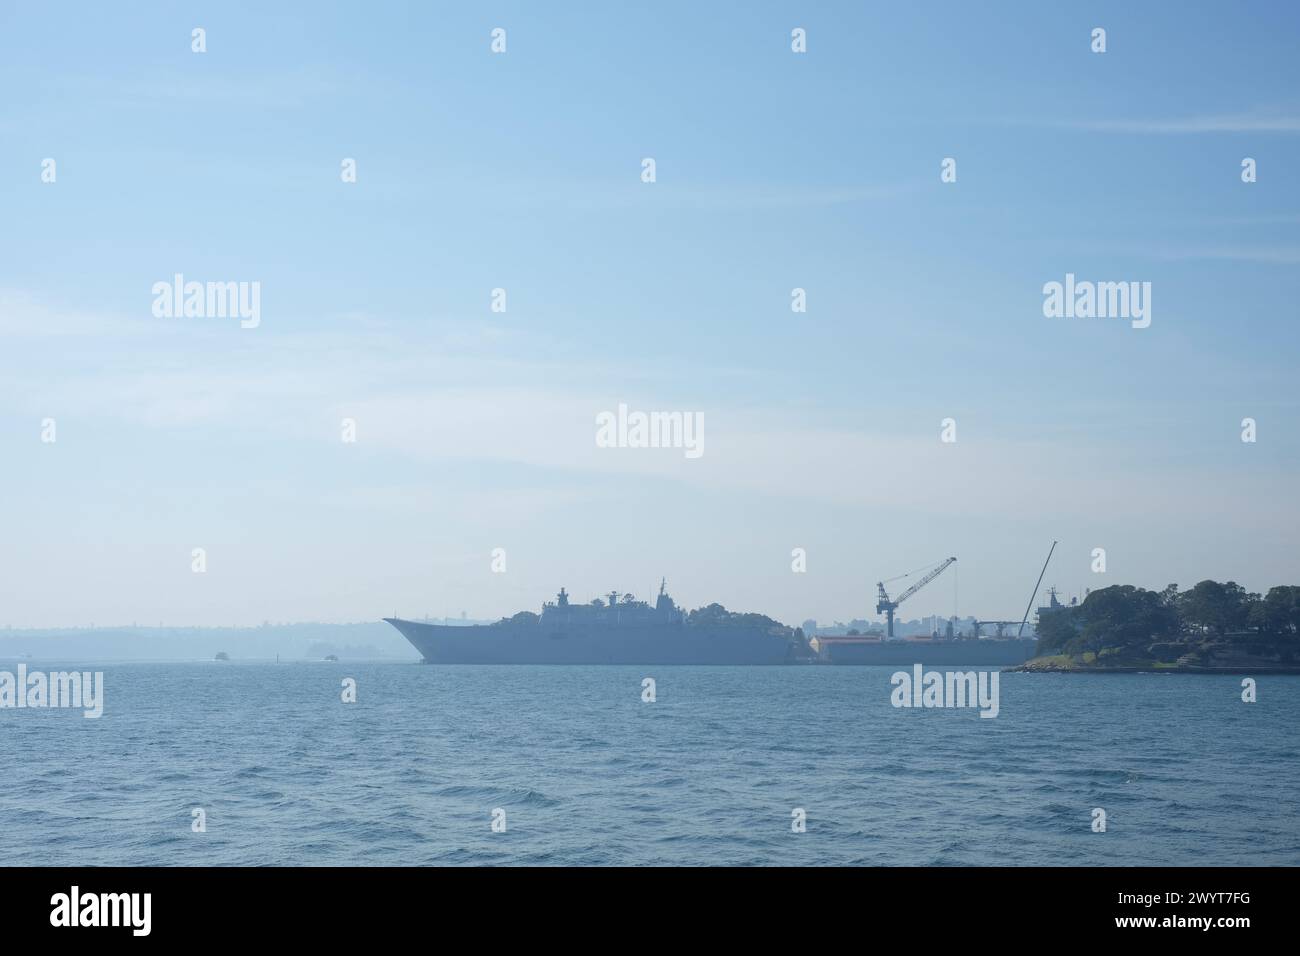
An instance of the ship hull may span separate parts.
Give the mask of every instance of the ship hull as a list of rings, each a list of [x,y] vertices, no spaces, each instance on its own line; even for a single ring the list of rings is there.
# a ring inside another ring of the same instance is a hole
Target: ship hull
[[[640,664],[765,665],[786,663],[792,648],[789,639],[760,629],[740,626],[711,628],[677,625],[605,628],[550,628],[543,625],[438,625],[393,618],[386,618],[416,649],[428,664]]]
[[[901,640],[836,644],[831,642],[819,653],[818,660],[834,664],[887,665],[909,665],[918,664],[946,666],[1016,666],[1034,657],[1036,639],[1019,639],[1003,640],[983,639],[978,640],[932,641],[911,641]]]

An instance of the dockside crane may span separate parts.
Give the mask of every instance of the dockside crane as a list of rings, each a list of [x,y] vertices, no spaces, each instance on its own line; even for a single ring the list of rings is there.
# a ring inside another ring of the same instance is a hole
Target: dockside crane
[[[949,557],[931,569],[916,582],[894,599],[890,598],[884,587],[884,582],[878,582],[878,601],[876,609],[877,614],[884,613],[887,618],[887,639],[894,639],[894,613],[898,606],[939,575],[958,559],[954,557]]]

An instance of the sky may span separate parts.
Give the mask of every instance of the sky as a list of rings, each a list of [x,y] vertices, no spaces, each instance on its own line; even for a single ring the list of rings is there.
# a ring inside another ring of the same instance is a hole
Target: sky
[[[1234,579],[1253,591],[1300,581],[1296,372],[1300,291],[1300,8],[1285,3],[1003,4],[376,4],[210,4],[0,6],[0,625],[225,624],[534,611],[564,585],[580,601],[613,590],[650,597],[663,577],[677,602],[763,612],[788,623],[874,617],[875,583],[954,555],[959,562],[898,612],[1019,619],[1052,540],[1060,540],[1043,582],[1070,596],[1101,586]],[[1151,321],[1045,317],[1043,286],[1070,273],[1082,280],[1151,282]],[[704,452],[597,445],[596,416],[619,406],[700,416]],[[260,283],[260,320],[154,315],[154,283],[186,280]],[[806,30],[806,53],[791,51],[793,29]],[[1256,160],[1257,182],[1241,181],[1245,157]],[[805,289],[807,312],[791,311],[794,288]],[[492,289],[506,289],[506,311],[492,311]]]

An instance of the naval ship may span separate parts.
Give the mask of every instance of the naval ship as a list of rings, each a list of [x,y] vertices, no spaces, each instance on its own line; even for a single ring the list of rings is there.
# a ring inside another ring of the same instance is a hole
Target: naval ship
[[[762,615],[730,612],[716,604],[688,613],[677,607],[662,582],[654,606],[631,595],[612,592],[587,604],[573,604],[563,587],[553,602],[545,602],[540,615],[525,611],[488,625],[440,625],[397,618],[385,618],[418,650],[427,664],[783,664],[807,652],[796,631]]]

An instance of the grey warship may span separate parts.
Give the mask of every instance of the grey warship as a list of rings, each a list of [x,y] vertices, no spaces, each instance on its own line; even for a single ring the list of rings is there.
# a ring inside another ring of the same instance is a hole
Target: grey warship
[[[488,625],[441,625],[397,618],[385,618],[418,650],[427,664],[570,664],[723,665],[784,664],[801,654],[801,634],[763,615],[730,612],[716,603],[689,613],[676,606],[662,582],[654,606],[629,594],[611,593],[588,604],[573,604],[563,587],[552,602],[545,602],[540,615],[525,611]]]

